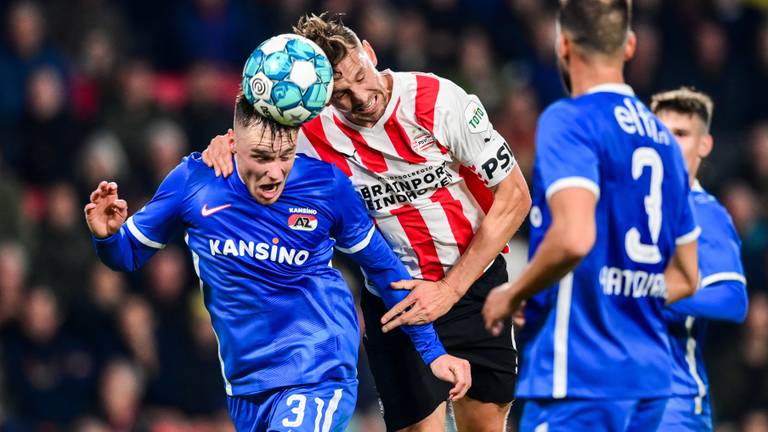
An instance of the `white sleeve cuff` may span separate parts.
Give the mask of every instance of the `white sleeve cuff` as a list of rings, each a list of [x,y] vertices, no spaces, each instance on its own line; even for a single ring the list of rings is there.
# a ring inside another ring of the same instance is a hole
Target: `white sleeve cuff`
[[[705,287],[718,282],[727,281],[736,281],[746,285],[746,281],[745,277],[741,274],[736,272],[721,272],[719,273],[715,273],[701,279],[700,287]]]
[[[676,238],[675,245],[682,245],[687,244],[695,240],[699,237],[701,230],[698,226],[693,230],[686,234]]]
[[[562,178],[552,183],[546,190],[546,197],[547,201],[558,191],[569,188],[579,188],[586,189],[594,193],[598,201],[600,197],[600,186],[592,180],[585,177],[573,176]]]

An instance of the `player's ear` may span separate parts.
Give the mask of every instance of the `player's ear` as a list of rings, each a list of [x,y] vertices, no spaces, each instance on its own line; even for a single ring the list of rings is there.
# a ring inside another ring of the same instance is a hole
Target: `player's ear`
[[[713,148],[713,139],[712,135],[708,134],[703,138],[698,146],[697,152],[699,157],[703,159],[709,156]]]
[[[563,32],[558,29],[556,34],[555,49],[556,56],[558,59],[562,59],[567,64],[571,49],[570,42]]]
[[[375,53],[372,47],[368,41],[367,40],[363,40],[362,42],[362,46],[364,51],[370,60],[374,67],[378,66],[377,65],[377,58]]]
[[[635,32],[630,30],[625,44],[624,51],[624,60],[629,61],[634,55],[636,50],[637,44],[637,38]]]

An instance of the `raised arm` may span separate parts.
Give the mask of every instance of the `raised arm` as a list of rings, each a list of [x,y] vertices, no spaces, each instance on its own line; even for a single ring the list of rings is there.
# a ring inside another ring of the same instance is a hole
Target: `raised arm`
[[[187,158],[167,176],[150,202],[130,218],[127,217],[127,203],[118,197],[116,183],[101,182],[98,187],[90,196],[90,201],[84,208],[86,221],[92,234],[92,240],[98,256],[105,264],[114,270],[123,271],[134,271],[139,268],[158,250],[164,248],[173,228],[178,225],[181,201],[183,196],[187,177]]]

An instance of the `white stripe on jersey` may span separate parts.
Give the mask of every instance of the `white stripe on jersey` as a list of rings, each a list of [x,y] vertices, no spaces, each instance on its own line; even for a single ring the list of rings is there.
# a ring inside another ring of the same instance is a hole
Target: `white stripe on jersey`
[[[723,281],[735,281],[740,282],[746,285],[746,281],[745,277],[741,274],[736,272],[723,272],[710,275],[701,279],[700,283],[700,287],[705,287],[712,284]]]
[[[133,216],[128,218],[125,224],[129,232],[140,242],[146,246],[157,249],[163,249],[167,246],[165,244],[154,241],[145,236],[138,228],[133,220]]]
[[[553,398],[558,399],[566,397],[567,391],[568,346],[569,324],[572,295],[573,277],[573,273],[571,272],[561,279],[558,290],[556,308],[554,339],[554,347]]]

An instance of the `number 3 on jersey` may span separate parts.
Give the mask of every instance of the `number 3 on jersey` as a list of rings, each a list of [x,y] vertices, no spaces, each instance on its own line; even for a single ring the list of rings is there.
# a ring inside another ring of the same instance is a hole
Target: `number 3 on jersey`
[[[642,244],[640,232],[635,226],[628,230],[625,236],[625,249],[628,256],[637,263],[654,264],[661,262],[662,258],[660,251],[657,245],[662,223],[662,184],[664,169],[661,158],[655,149],[648,147],[639,147],[632,154],[632,176],[634,180],[638,180],[646,167],[650,168],[651,177],[649,194],[644,197],[644,205],[648,220],[648,227],[651,236],[652,244]]]

